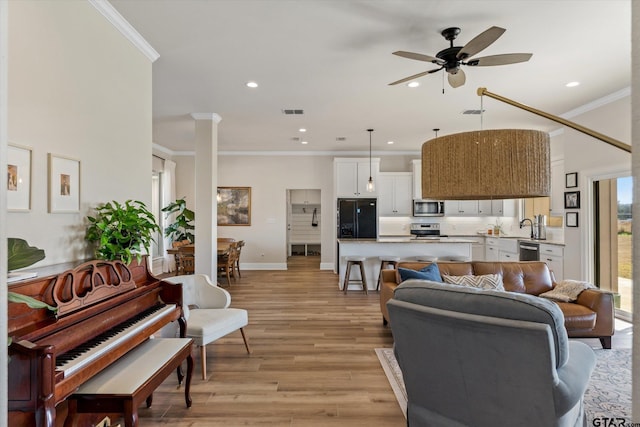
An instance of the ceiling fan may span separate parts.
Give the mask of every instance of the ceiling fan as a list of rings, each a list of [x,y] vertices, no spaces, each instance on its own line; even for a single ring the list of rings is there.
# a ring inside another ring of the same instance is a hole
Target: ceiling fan
[[[394,55],[416,60],[434,63],[441,67],[413,75],[391,83],[388,85],[394,85],[406,82],[444,69],[448,74],[448,83],[454,88],[464,85],[466,78],[464,71],[460,67],[461,65],[472,66],[490,66],[511,64],[528,61],[531,57],[532,53],[517,53],[494,55],[471,59],[470,58],[486,48],[497,40],[506,30],[499,27],[493,26],[475,37],[463,47],[453,45],[454,41],[461,31],[458,27],[445,28],[441,33],[444,38],[450,42],[450,47],[439,51],[435,57],[417,53],[402,51],[393,52]]]

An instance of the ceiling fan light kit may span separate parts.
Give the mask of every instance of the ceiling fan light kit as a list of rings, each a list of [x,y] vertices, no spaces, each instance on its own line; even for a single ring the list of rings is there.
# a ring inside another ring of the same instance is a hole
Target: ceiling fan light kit
[[[525,198],[550,196],[550,159],[549,134],[538,130],[514,129],[497,129],[467,132],[438,137],[424,143],[422,147],[422,197],[426,199],[445,200],[473,200]]]
[[[454,88],[462,86],[466,81],[466,75],[460,66],[491,66],[511,64],[528,61],[533,54],[527,53],[518,53],[494,55],[468,60],[493,43],[507,30],[494,26],[481,33],[470,41],[464,46],[454,46],[454,41],[461,32],[460,28],[456,27],[447,28],[440,33],[450,43],[450,47],[443,49],[434,56],[404,51],[397,51],[392,54],[410,59],[437,64],[440,67],[410,76],[391,83],[388,85],[397,85],[444,69],[448,75],[448,83]]]

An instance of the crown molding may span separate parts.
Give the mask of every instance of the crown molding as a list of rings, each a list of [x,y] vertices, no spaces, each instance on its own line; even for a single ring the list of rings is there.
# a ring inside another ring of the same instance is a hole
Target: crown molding
[[[595,100],[560,115],[563,119],[569,119],[580,115],[611,103],[624,98],[631,96],[631,87],[626,87],[618,91]]]
[[[221,116],[215,113],[191,113],[191,117],[195,120],[209,120],[214,121],[217,125],[222,120]]]
[[[119,31],[152,62],[154,62],[159,58],[159,54],[137,31],[107,0],[87,0],[95,8]]]

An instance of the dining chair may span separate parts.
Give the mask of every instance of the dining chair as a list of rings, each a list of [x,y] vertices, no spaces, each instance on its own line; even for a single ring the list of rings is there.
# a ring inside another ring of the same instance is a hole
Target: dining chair
[[[241,278],[240,265],[239,263],[241,254],[242,247],[246,244],[244,240],[241,240],[237,242],[237,250],[235,268],[236,269],[238,273],[238,277]]]
[[[218,257],[218,274],[223,273],[225,276],[226,274],[227,282],[230,286],[232,276],[235,282],[235,268],[237,256],[237,242],[230,242],[228,251],[224,254]]]
[[[195,273],[195,257],[193,252],[187,251],[179,250],[177,254],[177,267],[178,275],[186,275]]]

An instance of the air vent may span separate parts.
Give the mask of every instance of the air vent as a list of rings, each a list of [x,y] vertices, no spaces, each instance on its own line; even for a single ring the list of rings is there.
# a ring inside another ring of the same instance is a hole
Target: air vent
[[[288,115],[302,115],[304,114],[304,110],[300,109],[283,109],[282,112],[283,114]]]
[[[465,110],[461,113],[464,115],[479,115],[486,111],[487,110],[472,109],[468,109],[470,110]]]
[[[346,140],[347,138],[345,137],[336,137],[336,141],[341,142],[347,141]]]

